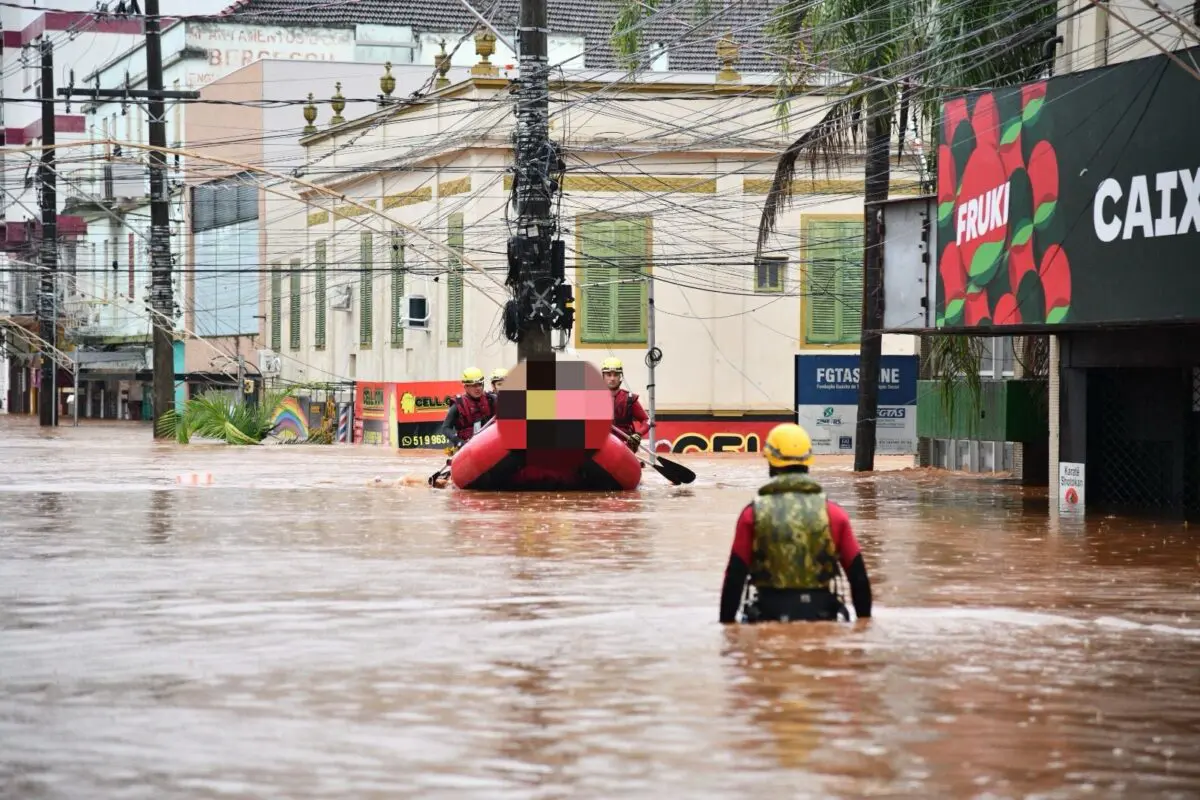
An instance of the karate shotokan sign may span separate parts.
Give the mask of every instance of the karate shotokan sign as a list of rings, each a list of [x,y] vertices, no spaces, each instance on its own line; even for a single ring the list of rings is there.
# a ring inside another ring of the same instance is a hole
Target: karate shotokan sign
[[[1039,330],[1094,327],[1114,323],[1144,323],[1200,320],[1200,269],[1195,268],[1200,241],[1200,83],[1166,57],[1161,56],[954,99],[944,105],[938,154],[936,322],[939,328],[968,330],[992,326]],[[1196,47],[1183,60],[1200,56]]]

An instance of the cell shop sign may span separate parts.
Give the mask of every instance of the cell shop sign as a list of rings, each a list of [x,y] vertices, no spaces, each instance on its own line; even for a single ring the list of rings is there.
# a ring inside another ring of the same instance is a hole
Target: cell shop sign
[[[995,326],[1045,330],[1113,324],[1200,320],[1200,269],[1195,268],[1200,236],[1200,82],[1163,55],[1020,86],[958,97],[944,105],[938,154],[936,323],[939,328],[967,330]],[[1187,64],[1200,56],[1199,47],[1178,55]]]
[[[815,454],[853,453],[857,419],[859,355],[797,355],[795,369],[798,422],[810,433]],[[876,419],[876,452],[880,454],[914,454],[917,450],[916,408],[918,360],[916,356],[883,356],[881,362],[878,407]]]

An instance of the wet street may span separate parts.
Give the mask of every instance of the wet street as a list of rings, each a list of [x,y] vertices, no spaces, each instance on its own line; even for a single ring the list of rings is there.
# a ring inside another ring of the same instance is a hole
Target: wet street
[[[41,432],[33,420],[0,416],[0,798],[343,798],[908,797],[931,798],[1197,797],[1200,784],[1200,534],[1177,525],[1089,516],[1086,523],[1050,518],[1041,492],[971,477],[901,470],[865,476],[818,465],[818,477],[852,515],[876,592],[876,618],[858,625],[720,626],[718,597],[736,515],[766,474],[758,456],[680,457],[700,475],[692,487],[674,488],[648,470],[641,491],[624,495],[493,495],[367,485],[376,476],[428,475],[438,467],[437,456],[405,457],[374,447],[155,445],[146,426],[113,423]],[[213,486],[178,486],[176,475],[211,472]]]

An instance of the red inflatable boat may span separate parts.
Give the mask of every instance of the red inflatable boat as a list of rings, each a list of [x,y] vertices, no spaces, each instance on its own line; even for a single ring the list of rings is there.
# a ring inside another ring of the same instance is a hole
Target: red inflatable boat
[[[598,450],[510,450],[502,443],[499,425],[490,424],[473,437],[453,458],[451,464],[451,480],[457,488],[486,491],[561,490],[604,491],[633,490],[639,485],[642,474],[642,463],[617,436],[610,434]]]

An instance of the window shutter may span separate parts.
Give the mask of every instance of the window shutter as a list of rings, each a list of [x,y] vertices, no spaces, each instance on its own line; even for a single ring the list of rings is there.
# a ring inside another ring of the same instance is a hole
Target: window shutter
[[[809,262],[805,290],[808,297],[808,318],[806,324],[806,339],[812,343],[853,344],[861,340],[863,225],[861,220],[806,220],[805,231]]]
[[[315,316],[314,347],[320,349],[325,347],[326,343],[326,262],[327,258],[326,243],[323,239],[315,243],[314,259],[315,263],[315,289],[314,294]]]
[[[282,350],[282,330],[281,321],[282,307],[282,286],[281,263],[275,262],[272,267],[270,292],[271,336],[271,349],[278,353]]]
[[[237,222],[250,221],[258,218],[258,187],[254,184],[243,184],[237,184]]]
[[[850,250],[843,251],[843,256],[839,263],[840,282],[839,307],[841,322],[839,338],[842,343],[855,343],[861,340],[863,277],[861,256],[862,248],[858,247]]]
[[[648,268],[645,220],[620,220],[613,223],[618,254],[614,342],[642,342],[646,338],[648,294],[648,285],[644,278]]]
[[[808,313],[806,341],[816,343],[833,343],[837,341],[840,298],[837,293],[837,262],[831,259],[814,259],[809,262],[807,274]]]
[[[370,348],[373,343],[373,238],[371,232],[362,232],[360,238],[360,348]]]
[[[448,216],[447,235],[447,245],[456,255],[450,258],[447,288],[447,346],[462,346],[463,336],[464,292],[462,255],[464,246],[463,213],[453,213]]]
[[[200,232],[213,228],[215,220],[215,199],[213,186],[197,186],[192,189],[192,227],[194,232]],[[106,171],[111,174],[110,165],[106,165]]]
[[[290,286],[290,346],[292,350],[299,350],[301,346],[301,288],[302,284],[301,267],[301,259],[293,259],[291,263]]]
[[[840,305],[841,327],[839,332],[840,342],[848,344],[861,342],[863,276],[863,245],[864,223],[860,221],[840,221],[833,224],[839,251]]]
[[[391,306],[391,347],[400,348],[404,346],[404,310],[403,306],[404,288],[404,240],[399,234],[393,234],[391,248],[392,281]]]
[[[220,227],[233,224],[238,221],[238,186],[226,184],[214,187],[215,203],[215,209],[213,227]]]
[[[587,343],[610,343],[615,333],[613,317],[617,303],[616,281],[619,271],[617,265],[619,255],[613,241],[614,231],[610,221],[586,221],[580,225],[580,240],[582,269],[580,275],[582,303],[581,340]]]

